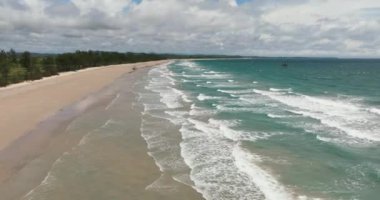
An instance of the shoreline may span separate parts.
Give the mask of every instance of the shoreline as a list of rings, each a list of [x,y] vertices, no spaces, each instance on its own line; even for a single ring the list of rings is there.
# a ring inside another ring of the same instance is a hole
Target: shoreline
[[[0,151],[1,151],[29,131],[33,130],[35,126],[57,112],[63,107],[76,102],[110,84],[119,77],[126,73],[129,73],[137,69],[154,66],[167,62],[169,60],[163,60],[159,61],[152,61],[139,63],[114,65],[90,68],[81,70],[74,72],[66,72],[56,76],[49,77],[39,80],[14,84],[0,89],[0,109],[2,113],[0,113]]]
[[[0,190],[4,198],[9,199],[18,199],[22,197],[35,189],[36,185],[44,183],[49,175],[46,175],[64,154],[76,145],[82,140],[83,134],[67,135],[72,125],[77,118],[85,117],[81,115],[92,116],[91,112],[99,112],[99,110],[103,110],[107,111],[113,104],[116,98],[115,93],[119,86],[115,86],[119,81],[125,77],[132,79],[136,79],[135,71],[145,71],[140,68],[158,66],[169,61],[159,61],[157,62],[139,63],[127,66],[127,69],[122,69],[125,72],[116,77],[107,84],[101,86],[101,88],[88,94],[84,94],[78,99],[63,106],[56,112],[44,118],[40,121],[31,129],[22,134],[8,145],[0,150]],[[159,172],[154,163],[146,153],[147,151],[145,145],[140,145],[138,150],[147,157],[141,161],[149,170],[148,176],[159,176]],[[132,134],[136,141],[140,138],[139,142],[143,141],[140,134]],[[135,119],[140,116],[136,114]],[[146,181],[155,181],[149,179]],[[31,91],[39,90],[38,88]],[[0,97],[1,102],[3,97]]]

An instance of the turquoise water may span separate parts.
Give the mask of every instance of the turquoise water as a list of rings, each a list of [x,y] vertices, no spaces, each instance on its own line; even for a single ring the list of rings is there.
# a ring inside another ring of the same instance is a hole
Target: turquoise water
[[[172,140],[163,139],[162,134],[154,134],[158,126],[163,127],[163,123],[142,131],[150,149],[150,153],[162,171],[169,170],[176,171],[176,180],[191,186],[201,193],[207,199],[369,199],[378,199],[380,192],[380,60],[296,59],[288,60],[289,67],[281,67],[282,60],[276,59],[253,59],[244,60],[179,61],[150,70],[144,83],[145,87],[140,99],[145,107],[145,115],[169,120],[165,123],[176,125],[176,130],[171,129],[171,133],[180,135],[182,139]],[[175,156],[169,154],[171,148],[178,152]],[[146,116],[142,122],[149,125],[149,120]],[[180,178],[185,176],[190,176],[191,181]]]

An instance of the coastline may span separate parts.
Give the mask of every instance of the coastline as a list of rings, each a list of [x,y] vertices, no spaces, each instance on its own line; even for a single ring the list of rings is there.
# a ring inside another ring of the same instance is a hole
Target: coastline
[[[158,65],[168,61],[152,61],[139,63],[115,65],[99,67],[86,69],[75,72],[69,72],[63,73],[57,76],[49,77],[40,80],[20,83],[8,86],[4,88],[0,88],[0,110],[2,111],[0,115],[0,151],[6,147],[29,131],[33,129],[37,124],[58,111],[65,106],[73,103],[99,90],[112,82],[123,74],[131,72],[136,69]]]
[[[84,131],[73,134],[71,129],[75,129],[75,120],[88,119],[95,126],[99,119],[92,119],[94,115],[102,118],[107,115],[104,112],[111,108],[118,97],[116,93],[121,87],[120,81],[124,79],[131,85],[142,75],[137,75],[147,70],[135,70],[145,67],[156,66],[169,61],[159,61],[157,62],[151,62],[114,66],[114,69],[100,68],[97,70],[87,70],[69,75],[49,79],[46,81],[42,81],[15,88],[9,89],[9,93],[0,97],[0,102],[11,99],[16,97],[41,94],[43,90],[60,87],[60,83],[67,81],[71,81],[71,86],[75,85],[75,79],[82,83],[86,82],[85,77],[111,72],[111,76],[96,85],[96,87],[86,88],[85,92],[79,90],[76,94],[83,93],[70,98],[65,98],[66,102],[61,101],[58,110],[43,108],[47,109],[39,120],[35,116],[34,121],[38,121],[33,127],[9,141],[11,142],[0,150],[0,192],[5,199],[35,199],[25,196],[36,189],[48,179],[50,172],[57,162],[69,151],[77,145],[81,145],[82,141],[86,135]],[[139,126],[141,118],[139,113],[135,111],[127,111],[128,123],[131,126],[124,129],[133,132],[128,136],[131,141],[128,141],[132,147],[128,154],[119,155],[125,157],[128,168],[137,169],[135,170],[128,170],[125,175],[126,182],[134,190],[128,191],[131,193],[139,191],[139,195],[146,196],[147,199],[153,199],[161,195],[156,192],[147,192],[145,187],[151,183],[160,176],[160,172],[151,157],[148,156],[145,142],[142,138],[140,133]],[[133,108],[133,101],[129,98],[128,102]],[[29,117],[33,117],[33,112],[27,113]],[[197,195],[194,191],[186,189],[190,193]],[[47,103],[42,101],[38,101],[41,105]],[[107,124],[107,120],[105,124],[103,121],[101,127]],[[52,101],[52,95],[48,97]],[[140,156],[135,158],[136,153]],[[139,73],[129,73],[135,71]],[[129,91],[131,86],[127,86]]]

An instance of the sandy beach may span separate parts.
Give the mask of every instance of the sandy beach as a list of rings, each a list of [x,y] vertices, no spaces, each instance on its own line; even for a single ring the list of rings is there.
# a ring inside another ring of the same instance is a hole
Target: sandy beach
[[[187,199],[202,199],[201,195],[187,185],[169,182],[172,185],[158,184],[167,189],[157,189],[157,181],[161,181],[163,176],[152,158],[148,154],[146,143],[141,136],[140,128],[142,108],[136,107],[135,103],[137,97],[134,91],[135,83],[139,81],[148,70],[141,68],[159,65],[169,61],[156,61],[143,63],[119,65],[95,68],[61,75],[34,82],[24,83],[1,89],[0,94],[0,109],[2,110],[0,128],[1,138],[0,165],[0,189],[1,199],[11,200],[16,199],[30,200],[37,199],[131,199],[177,199],[178,195],[185,195]]]
[[[21,83],[4,88],[0,88],[0,150],[4,148],[28,131],[34,128],[38,122],[57,112],[60,108],[79,100],[92,93],[99,90],[119,77],[123,74],[133,71],[133,68],[139,68],[152,66],[160,64],[167,61],[155,61],[150,62],[131,64],[114,65],[112,66],[91,68],[75,72],[69,72],[56,76],[32,82]]]

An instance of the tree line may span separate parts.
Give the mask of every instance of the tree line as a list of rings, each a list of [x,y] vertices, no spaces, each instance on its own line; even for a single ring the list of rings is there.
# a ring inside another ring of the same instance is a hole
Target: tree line
[[[38,54],[33,54],[27,51],[21,53],[17,53],[12,49],[8,51],[0,50],[0,86],[3,86],[28,80],[37,80],[46,77],[56,75],[61,72],[80,70],[86,68],[107,65],[129,63],[166,59],[170,56],[151,53],[130,53],[132,52],[125,53],[115,52],[93,51],[78,51],[71,53],[66,53],[50,55]]]

